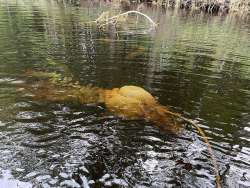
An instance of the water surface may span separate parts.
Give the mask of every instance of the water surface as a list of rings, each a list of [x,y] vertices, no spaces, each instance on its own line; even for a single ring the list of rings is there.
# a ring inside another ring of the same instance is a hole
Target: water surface
[[[159,25],[156,31],[147,31],[140,27],[140,32],[134,28],[126,27],[121,31],[112,27],[104,31],[83,23],[96,18],[111,5],[103,3],[74,5],[64,4],[58,1],[6,1],[0,0],[0,173],[0,187],[56,187],[60,186],[93,187],[215,187],[213,167],[206,146],[197,132],[188,125],[184,125],[185,129],[178,137],[161,131],[151,123],[140,121],[125,121],[111,115],[102,105],[81,105],[76,103],[37,101],[17,89],[28,80],[23,73],[28,70],[55,72],[72,75],[74,80],[83,85],[91,84],[98,87],[111,88],[126,85],[135,85],[145,88],[158,98],[160,103],[170,107],[172,111],[178,112],[197,121],[209,138],[217,160],[224,187],[250,187],[250,44],[250,25],[230,16],[221,17],[169,11],[158,11],[152,8],[142,7],[142,11],[152,17]],[[139,27],[146,25],[139,23]]]

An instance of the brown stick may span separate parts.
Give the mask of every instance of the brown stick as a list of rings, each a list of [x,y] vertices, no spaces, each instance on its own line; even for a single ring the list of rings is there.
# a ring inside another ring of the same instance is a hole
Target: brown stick
[[[213,164],[216,178],[216,186],[217,188],[221,188],[221,185],[220,180],[221,180],[219,172],[217,163],[211,146],[209,142],[207,137],[204,132],[197,124],[192,121],[194,120],[188,119],[177,113],[176,113],[169,111],[166,110],[165,113],[167,113],[171,115],[179,118],[189,123],[195,127],[198,131],[199,133],[202,137],[204,141],[207,145],[209,154],[210,155],[212,164]]]

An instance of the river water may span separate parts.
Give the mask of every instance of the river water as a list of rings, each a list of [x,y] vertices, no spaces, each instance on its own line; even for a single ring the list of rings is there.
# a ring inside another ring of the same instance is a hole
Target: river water
[[[24,0],[8,1],[0,0],[0,176],[0,188],[58,187],[119,187],[215,187],[214,167],[209,157],[207,146],[196,130],[184,123],[184,129],[178,136],[163,132],[151,123],[141,120],[128,122],[111,115],[104,107],[97,104],[83,105],[71,102],[60,102],[38,101],[17,89],[28,81],[24,74],[27,70],[61,72],[69,74],[82,85],[91,84],[98,87],[109,88],[120,87],[124,85],[136,85],[144,88],[157,97],[158,101],[172,110],[196,121],[208,137],[218,163],[222,187],[250,188],[250,24],[243,20],[232,16],[215,16],[173,11],[141,6],[141,10],[159,24],[156,30],[146,30],[147,25],[140,18],[136,29],[129,25],[118,28],[111,27],[101,30],[92,25],[83,23],[96,19],[104,10],[108,10],[111,5],[107,3],[83,3],[76,5],[71,5],[61,1],[28,1]]]

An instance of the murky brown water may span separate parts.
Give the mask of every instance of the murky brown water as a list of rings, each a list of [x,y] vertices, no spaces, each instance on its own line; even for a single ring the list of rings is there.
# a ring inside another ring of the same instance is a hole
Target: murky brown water
[[[100,87],[111,88],[126,85],[137,85],[150,91],[163,104],[168,106],[174,111],[179,112],[190,118],[195,119],[207,134],[214,150],[222,179],[222,187],[250,187],[250,40],[250,25],[230,17],[221,17],[159,11],[142,7],[142,11],[160,24],[156,31],[148,31],[141,28],[139,32],[127,26],[123,32],[117,32],[113,27],[105,32],[81,23],[97,18],[103,10],[108,9],[109,4],[93,5],[83,3],[80,7],[53,1],[8,1],[0,0],[0,170],[1,174],[0,187],[81,187],[117,187],[215,187],[215,181],[213,168],[204,142],[195,130],[188,125],[182,134],[175,136],[161,131],[151,123],[140,121],[125,121],[112,116],[103,106],[93,105],[83,105],[67,102],[60,103],[34,100],[22,92],[15,90],[22,84],[28,82],[23,73],[27,70],[46,71],[72,74],[74,79],[84,85],[90,84]]]

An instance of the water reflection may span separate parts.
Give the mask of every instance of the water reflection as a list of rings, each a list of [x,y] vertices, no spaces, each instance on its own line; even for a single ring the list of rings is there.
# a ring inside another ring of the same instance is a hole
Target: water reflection
[[[22,74],[28,69],[57,72],[72,75],[74,80],[84,85],[91,83],[95,86],[108,88],[119,87],[123,85],[137,85],[145,88],[157,96],[162,104],[169,105],[173,110],[183,113],[188,117],[196,119],[208,135],[218,161],[224,187],[249,187],[250,172],[249,131],[250,87],[249,24],[239,24],[231,17],[212,17],[205,15],[197,16],[177,14],[169,11],[163,14],[143,7],[142,11],[148,14],[160,24],[156,32],[133,35],[119,32],[119,39],[114,30],[109,30],[105,33],[82,23],[96,18],[107,6],[102,3],[97,7],[77,7],[51,1],[27,2],[20,0],[15,2],[9,1],[1,1],[0,12],[0,126],[0,167],[2,172],[1,185],[7,182],[27,186],[31,184],[54,187],[66,185],[75,186],[88,184],[93,187],[104,186],[119,186],[173,187],[184,185],[188,187],[214,187],[213,167],[209,160],[206,146],[195,131],[188,127],[181,136],[175,137],[161,132],[149,123],[141,121],[124,121],[109,115],[101,105],[83,105],[63,102],[59,103],[38,102],[16,91],[16,87],[27,80]],[[53,65],[53,61],[57,62],[57,66]],[[12,180],[8,180],[11,173]]]

